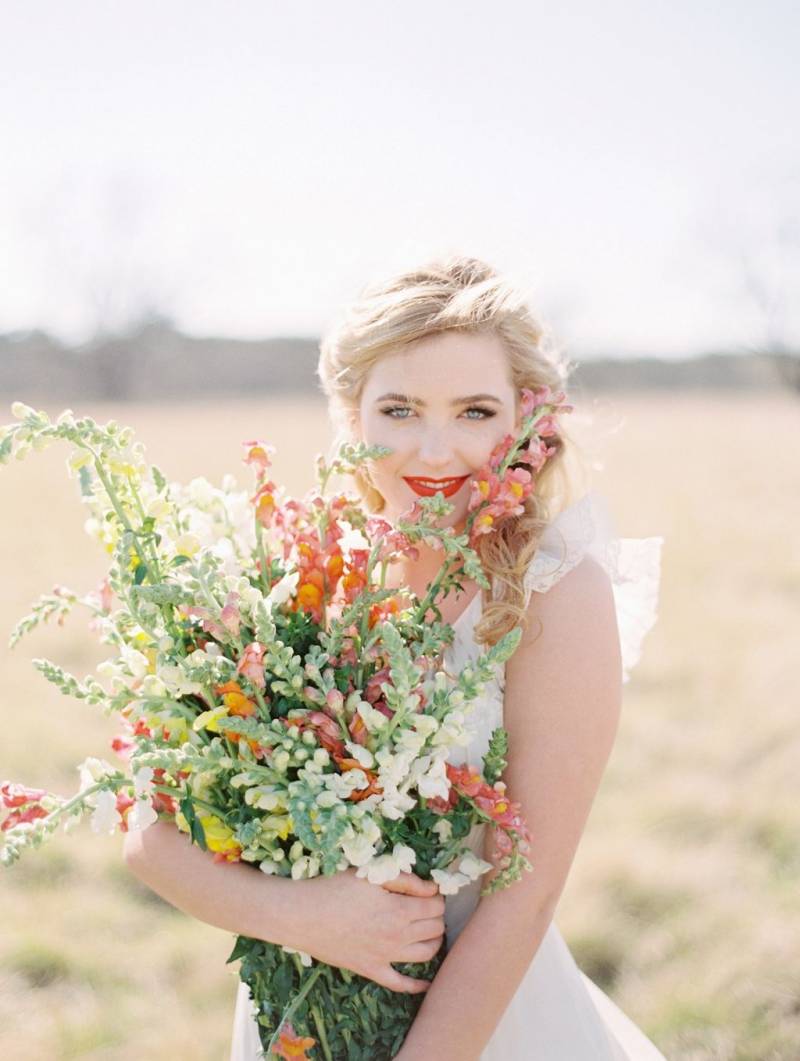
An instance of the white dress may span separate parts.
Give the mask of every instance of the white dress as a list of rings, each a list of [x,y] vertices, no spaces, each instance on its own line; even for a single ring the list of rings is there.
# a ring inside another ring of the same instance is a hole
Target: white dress
[[[664,1056],[599,987],[579,970],[555,923],[551,921],[526,973],[481,1056],[481,1061],[665,1061]],[[620,539],[612,536],[608,517],[600,496],[592,492],[562,512],[546,530],[526,577],[526,592],[545,592],[587,555],[593,555],[611,575],[620,634],[624,681],[639,657],[644,636],[655,622],[662,538]],[[454,764],[468,761],[479,766],[493,729],[502,724],[504,670],[501,666],[472,710],[474,737],[469,746],[450,756]],[[235,1011],[231,1061],[256,1061],[262,1056],[248,989],[240,982]],[[453,625],[455,637],[444,658],[449,668],[458,670],[485,650],[474,641],[473,632],[482,607],[480,592]],[[447,942],[451,947],[478,903],[481,880],[446,898],[445,919]],[[478,855],[482,855],[484,825],[474,828],[467,841]]]

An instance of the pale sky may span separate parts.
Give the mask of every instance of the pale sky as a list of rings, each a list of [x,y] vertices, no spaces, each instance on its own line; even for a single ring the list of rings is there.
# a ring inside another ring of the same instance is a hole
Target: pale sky
[[[99,325],[121,326],[145,305],[156,307],[190,333],[254,337],[319,334],[366,282],[453,250],[485,258],[524,284],[534,305],[573,357],[646,353],[676,356],[718,348],[749,349],[764,339],[764,316],[748,298],[743,281],[749,271],[771,302],[774,333],[800,343],[800,203],[798,6],[786,0],[728,0],[727,4],[644,0],[538,0],[278,3],[267,0],[139,0],[135,5],[95,0],[0,0],[0,333],[40,326],[79,342]]]

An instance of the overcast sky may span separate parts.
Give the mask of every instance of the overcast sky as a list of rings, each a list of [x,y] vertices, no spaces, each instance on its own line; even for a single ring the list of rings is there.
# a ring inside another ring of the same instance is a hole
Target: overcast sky
[[[764,288],[775,336],[800,342],[797,301],[789,293],[800,288],[800,151],[797,134],[800,15],[790,0],[732,0],[715,6],[691,0],[562,0],[557,4],[537,0],[277,3],[266,0],[138,0],[137,4],[90,0],[0,0],[0,333],[39,325],[76,342],[99,326],[121,327],[146,306],[158,310],[192,333],[248,337],[320,333],[363,284],[388,272],[451,250],[485,257],[527,286],[533,302],[572,355],[652,353],[673,356],[724,347],[746,350],[763,342],[766,316],[746,294],[745,276]]]

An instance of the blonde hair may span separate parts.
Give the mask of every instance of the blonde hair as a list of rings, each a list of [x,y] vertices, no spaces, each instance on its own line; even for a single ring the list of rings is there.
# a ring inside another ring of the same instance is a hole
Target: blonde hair
[[[507,352],[512,382],[518,394],[524,386],[534,391],[548,385],[554,392],[564,389],[572,365],[554,348],[544,328],[529,309],[522,291],[484,262],[473,258],[453,256],[368,286],[321,342],[318,374],[338,436],[333,448],[351,436],[351,425],[357,416],[365,379],[378,359],[432,335],[452,331],[496,334]],[[557,434],[546,441],[557,450],[538,475],[535,490],[526,501],[522,515],[507,518],[490,534],[479,536],[475,547],[493,589],[475,632],[476,640],[488,646],[526,619],[525,575],[546,525],[571,498],[571,484],[565,461],[567,451],[575,446],[559,422]],[[385,502],[362,469],[354,477],[357,490],[369,512],[380,512]]]

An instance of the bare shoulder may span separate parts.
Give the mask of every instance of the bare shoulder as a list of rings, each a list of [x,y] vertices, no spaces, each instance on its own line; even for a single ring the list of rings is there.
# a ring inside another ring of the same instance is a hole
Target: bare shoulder
[[[605,569],[592,557],[588,556],[544,593],[533,592],[528,606],[527,621],[519,647],[506,666],[506,707],[513,712],[516,703],[531,704],[532,699],[539,705],[554,704],[563,715],[571,704],[577,711],[591,697],[595,712],[600,711],[612,716],[618,713],[621,696],[621,657],[612,583]]]

